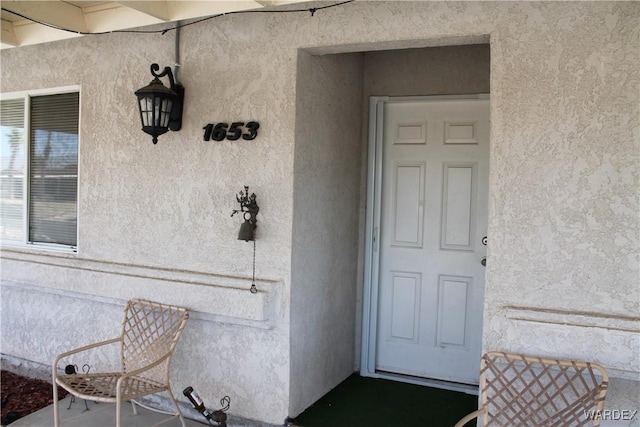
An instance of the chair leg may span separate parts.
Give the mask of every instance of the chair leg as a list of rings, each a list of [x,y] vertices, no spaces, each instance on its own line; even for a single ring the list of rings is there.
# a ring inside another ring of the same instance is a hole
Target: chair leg
[[[58,391],[58,387],[55,378],[55,374],[54,372],[53,379],[53,395],[54,417],[54,425],[55,427],[59,427],[60,425],[59,412]]]
[[[176,415],[179,417],[181,424],[182,427],[186,427],[185,421],[183,415],[173,394],[170,387],[167,390],[167,391],[173,404],[176,409]]]
[[[117,391],[116,402],[116,427],[120,427],[121,425],[121,405],[122,401],[121,396],[119,388]]]

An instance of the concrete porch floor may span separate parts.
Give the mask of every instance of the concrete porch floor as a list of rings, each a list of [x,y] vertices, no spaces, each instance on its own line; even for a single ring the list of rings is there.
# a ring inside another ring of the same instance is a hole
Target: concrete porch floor
[[[60,414],[62,427],[102,427],[115,426],[116,411],[115,404],[86,402],[90,410],[86,410],[84,403],[81,399],[76,399],[69,410],[70,395],[60,401]],[[168,415],[153,412],[137,406],[138,415],[134,415],[131,403],[127,402],[122,405],[122,413],[121,424],[125,427],[152,427],[156,426],[177,427],[181,426],[178,418],[169,419]],[[54,423],[54,409],[52,404],[42,409],[17,420],[8,426],[12,427],[52,427]],[[198,422],[185,418],[187,427],[201,427],[208,424]]]

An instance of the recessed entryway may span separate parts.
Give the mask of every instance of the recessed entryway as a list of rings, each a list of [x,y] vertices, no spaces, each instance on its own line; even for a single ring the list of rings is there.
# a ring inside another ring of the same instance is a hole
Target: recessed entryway
[[[375,97],[371,100],[370,152],[374,152],[369,165],[369,187],[372,202],[369,206],[367,232],[366,292],[370,298],[365,323],[368,345],[364,350],[363,375],[420,381],[435,380],[459,384],[477,384],[481,351],[482,319],[486,255],[487,205],[489,160],[489,101],[487,95],[395,98]]]
[[[373,341],[369,340],[370,291],[364,292],[365,254],[365,221],[375,199],[367,192],[373,151],[369,149],[369,99],[373,96],[405,97],[489,93],[489,47],[486,43],[468,45],[369,51],[339,45],[330,52],[311,49],[299,51],[297,67],[295,156],[294,160],[292,265],[291,310],[290,416],[294,417],[357,370],[365,375],[378,376],[384,375],[375,366],[376,353],[362,353]],[[467,119],[451,119],[447,129],[447,141],[463,151],[470,146],[478,129]],[[452,297],[471,287],[468,281],[461,284],[450,279],[468,274],[443,273],[443,307],[459,306],[460,300]],[[422,137],[422,132],[429,132],[429,125],[417,125],[411,119],[397,130],[403,143],[411,144]],[[441,343],[455,340],[460,326],[459,315],[454,325],[445,312],[441,312]],[[451,162],[448,176],[452,182],[451,192],[464,188],[464,174],[479,168],[457,168]],[[406,370],[399,370],[402,374],[383,373],[388,378],[407,383]],[[416,169],[400,169],[400,179],[410,178]],[[446,245],[453,247],[458,244],[458,238],[450,234]],[[454,226],[464,219],[451,214],[449,218]],[[407,281],[399,277],[398,289],[406,289]],[[369,46],[373,49],[393,48],[395,45]],[[475,340],[469,334],[460,348]],[[419,273],[415,268],[405,268],[402,272]],[[360,370],[373,362],[371,370]],[[426,42],[417,42],[414,46],[425,46]],[[406,329],[398,334],[408,335]]]
[[[366,225],[364,230],[363,265],[361,375],[385,378],[471,392],[476,390],[482,339],[482,317],[486,248],[488,178],[489,174],[489,116],[490,48],[487,44],[366,52],[364,64],[367,130]]]

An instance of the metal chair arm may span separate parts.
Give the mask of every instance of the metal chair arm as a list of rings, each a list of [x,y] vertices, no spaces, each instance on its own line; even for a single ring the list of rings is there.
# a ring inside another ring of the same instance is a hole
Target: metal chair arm
[[[467,423],[473,419],[477,417],[486,413],[486,408],[481,408],[469,414],[456,423],[454,427],[462,427]]]
[[[81,347],[59,354],[54,360],[53,365],[52,371],[54,382],[57,376],[57,367],[60,360],[71,355],[85,351],[94,348],[119,342],[122,340],[122,336],[103,341],[98,342]]]

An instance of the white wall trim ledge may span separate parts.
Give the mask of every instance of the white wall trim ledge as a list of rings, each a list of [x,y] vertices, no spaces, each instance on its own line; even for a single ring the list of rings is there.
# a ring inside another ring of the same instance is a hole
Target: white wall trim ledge
[[[583,312],[564,310],[538,308],[534,307],[509,306],[504,308],[506,317],[512,320],[553,324],[586,327],[601,328],[605,329],[636,333],[640,333],[640,317],[624,316],[611,314],[592,312]]]
[[[196,318],[222,323],[269,329],[273,327],[275,309],[282,287],[282,281],[270,279],[256,278],[256,285],[260,291],[256,294],[250,294],[251,278],[129,264],[117,263],[78,258],[72,255],[52,254],[37,254],[16,250],[3,249],[0,259],[3,271],[2,285],[46,293],[63,295],[95,301],[100,300],[117,304],[132,298],[141,298],[157,300],[157,295],[164,296],[161,302],[188,307],[194,313]],[[37,264],[40,280],[34,282],[32,269],[24,268],[29,264]],[[12,263],[17,268],[6,268]]]
[[[627,316],[594,312],[548,309],[525,306],[504,306],[503,311],[505,323],[501,327],[501,336],[510,338],[501,343],[502,347],[511,351],[531,353],[535,348],[539,356],[557,357],[566,357],[599,363],[605,367],[611,377],[640,382],[640,372],[626,367],[636,367],[640,349],[632,344],[640,333],[640,318],[635,316]],[[573,344],[569,350],[566,346],[568,334],[573,338]],[[521,348],[525,343],[528,348]],[[609,354],[614,349],[613,353]]]

